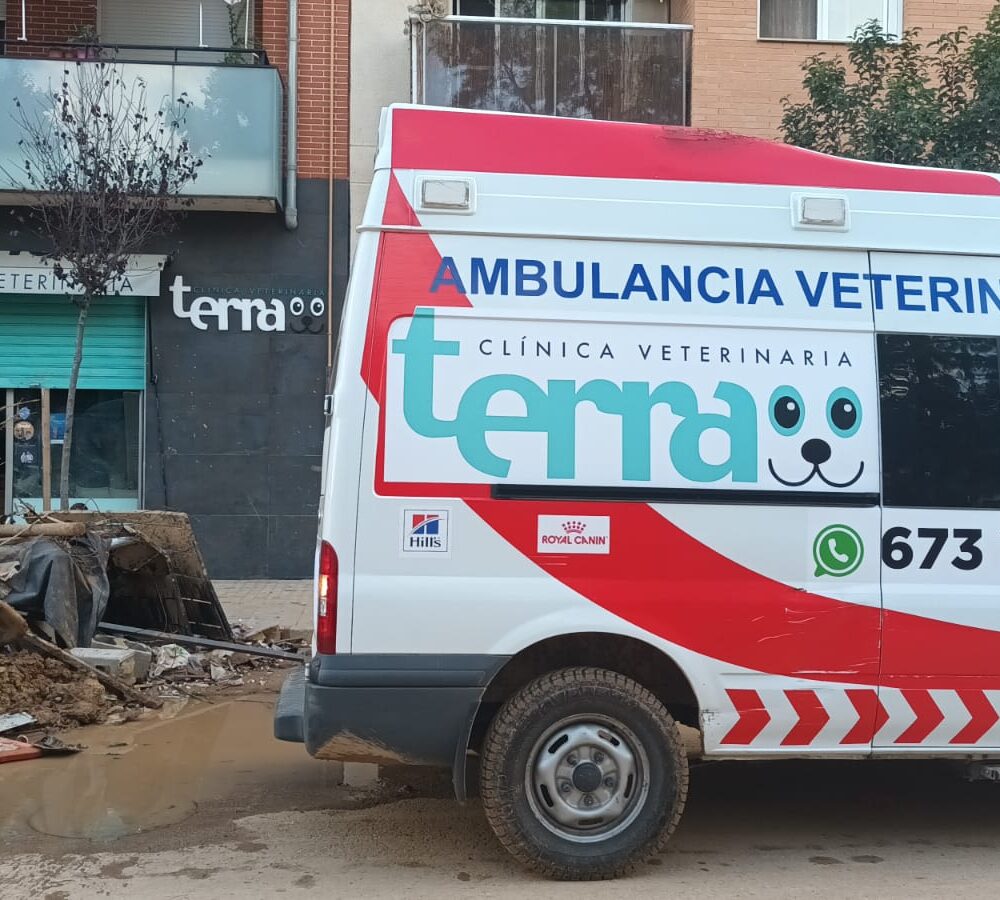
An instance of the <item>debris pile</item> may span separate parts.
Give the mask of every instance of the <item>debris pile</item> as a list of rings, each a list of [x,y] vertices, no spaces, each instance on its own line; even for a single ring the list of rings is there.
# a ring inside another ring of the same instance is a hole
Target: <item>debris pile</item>
[[[278,627],[234,634],[206,572],[186,515],[153,512],[101,518],[89,513],[67,514],[22,526],[0,526],[0,578],[0,721],[5,739],[80,725],[129,721],[173,698],[202,697],[232,688],[263,684],[262,671],[304,660],[305,644]]]
[[[0,654],[0,711],[25,713],[33,719],[27,726],[57,729],[104,722],[116,704],[96,679],[84,676],[58,661],[30,651]]]

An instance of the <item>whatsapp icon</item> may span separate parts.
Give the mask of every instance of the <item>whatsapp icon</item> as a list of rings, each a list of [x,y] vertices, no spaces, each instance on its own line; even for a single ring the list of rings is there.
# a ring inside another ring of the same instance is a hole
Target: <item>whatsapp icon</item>
[[[853,529],[847,526],[838,524],[828,526],[819,532],[813,544],[813,552],[816,576],[828,575],[836,577],[843,577],[856,571],[861,565],[864,554],[863,542],[859,534]]]

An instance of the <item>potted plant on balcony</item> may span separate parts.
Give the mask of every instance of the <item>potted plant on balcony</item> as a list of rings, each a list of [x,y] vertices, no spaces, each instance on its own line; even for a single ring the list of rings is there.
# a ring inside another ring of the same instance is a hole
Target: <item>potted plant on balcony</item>
[[[75,47],[66,52],[65,59],[91,60],[100,58],[101,52],[99,35],[95,27],[91,24],[75,25],[68,38],[67,43]]]
[[[249,51],[258,49],[258,41],[249,35],[247,0],[223,0],[227,8],[229,33],[231,49],[226,53],[223,62],[228,65],[245,65],[254,62],[254,54]]]

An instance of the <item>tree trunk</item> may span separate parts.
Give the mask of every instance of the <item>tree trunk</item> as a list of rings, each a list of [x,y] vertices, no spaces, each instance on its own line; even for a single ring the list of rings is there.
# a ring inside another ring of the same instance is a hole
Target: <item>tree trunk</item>
[[[60,498],[60,509],[64,511],[69,508],[69,494],[70,470],[77,386],[82,362],[85,328],[92,296],[85,294],[79,301],[80,309],[77,325],[74,354],[67,395],[65,416],[64,439],[61,462],[59,494]]]

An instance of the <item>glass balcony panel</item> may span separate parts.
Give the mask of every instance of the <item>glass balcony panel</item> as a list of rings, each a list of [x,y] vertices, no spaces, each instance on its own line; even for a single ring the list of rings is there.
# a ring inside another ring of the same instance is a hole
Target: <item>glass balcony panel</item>
[[[587,25],[558,21],[520,23],[511,19],[485,22],[452,17],[414,24],[415,100],[432,105],[671,125],[688,124],[690,30],[667,26]]]
[[[184,128],[193,151],[205,159],[196,179],[184,191],[193,198],[212,198],[213,209],[272,208],[281,204],[282,122],[282,87],[276,70],[270,67],[245,65],[214,66],[147,62],[123,62],[114,64],[127,85],[140,80],[145,84],[147,109],[152,112],[168,106],[183,93],[191,104]],[[0,191],[14,191],[24,182],[20,174],[24,155],[18,145],[21,135],[16,118],[16,100],[32,115],[41,114],[52,105],[46,96],[58,91],[64,77],[74,84],[77,63],[73,61],[0,57],[0,138]],[[82,61],[81,66],[96,64]]]

